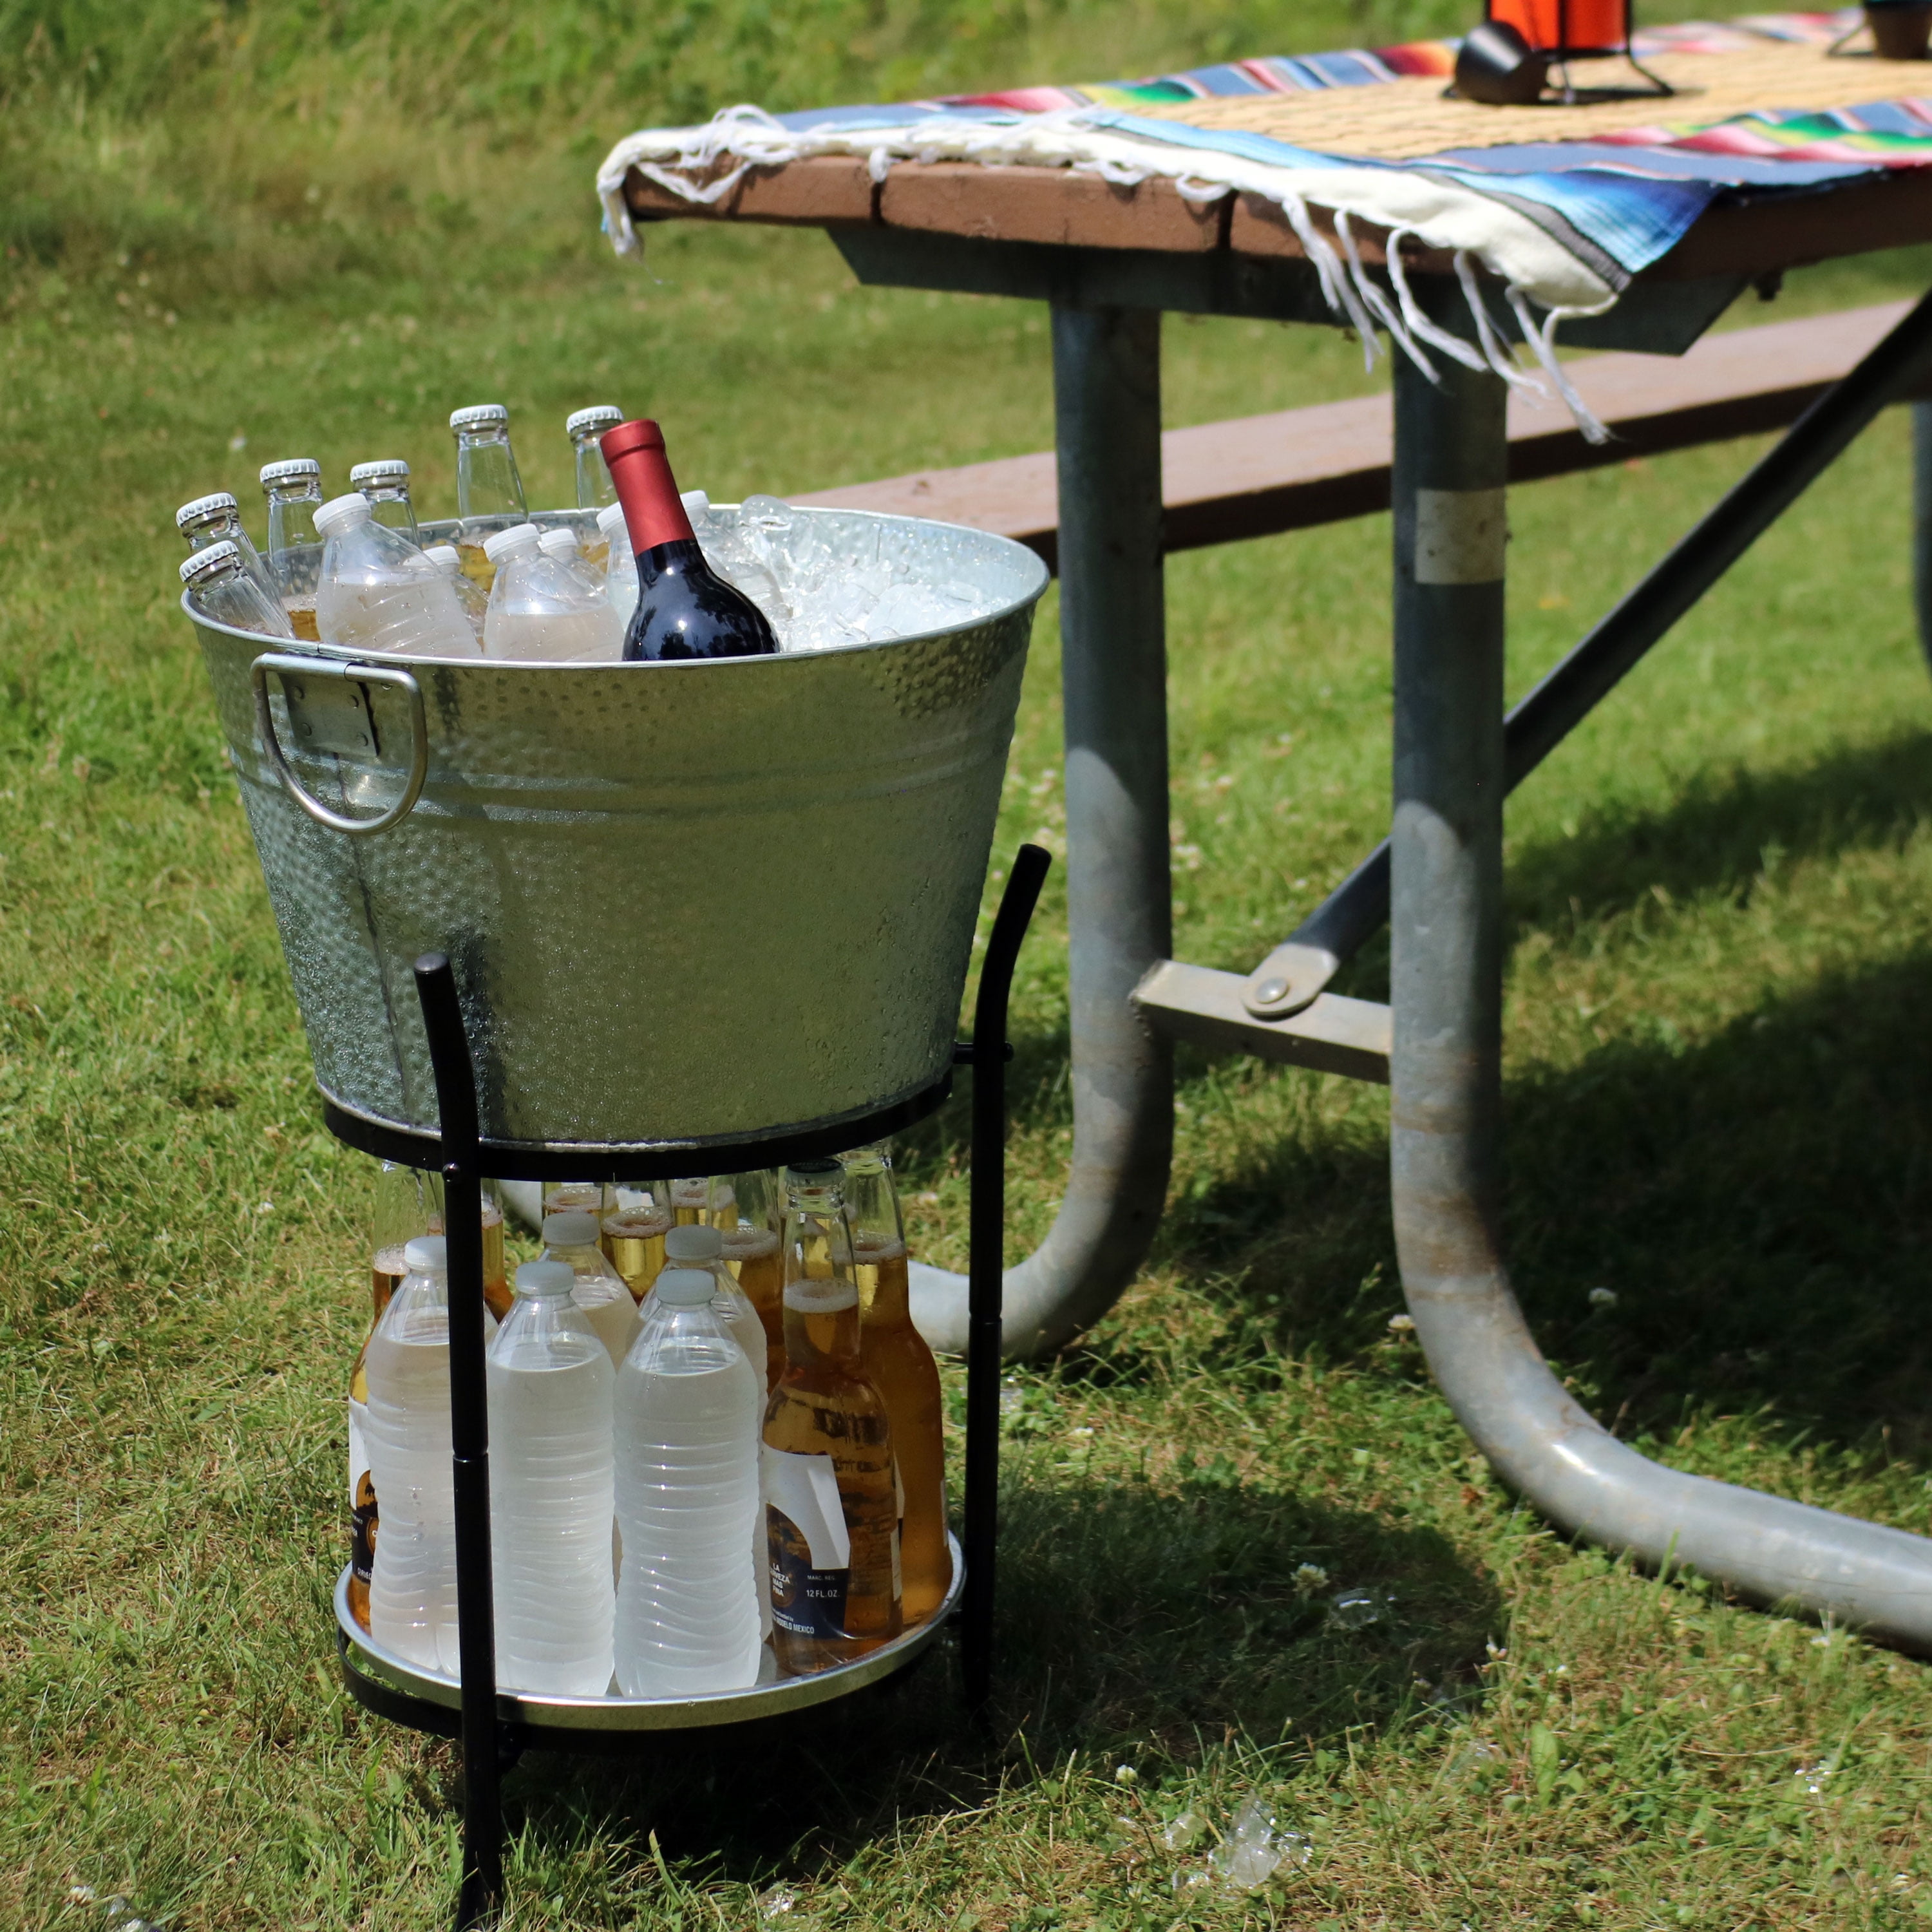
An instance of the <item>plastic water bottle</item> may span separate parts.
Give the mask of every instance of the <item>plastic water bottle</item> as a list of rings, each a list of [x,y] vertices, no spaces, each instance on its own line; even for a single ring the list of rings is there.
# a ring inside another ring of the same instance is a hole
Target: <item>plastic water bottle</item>
[[[526,1262],[516,1270],[514,1304],[490,1348],[488,1361],[492,1531],[497,1671],[505,1687],[554,1695],[596,1696],[608,1690],[612,1671],[614,1598],[612,1573],[614,1367],[601,1340],[572,1300],[575,1271],[562,1262]]]
[[[617,1592],[616,1670],[619,1688],[627,1696],[671,1697],[743,1688],[757,1681],[761,1652],[758,1598],[747,1556],[759,1511],[758,1438],[763,1397],[758,1375],[712,1306],[716,1283],[708,1270],[668,1270],[653,1287],[652,1315],[617,1374],[616,1510],[624,1555]]]
[[[573,1300],[605,1346],[614,1365],[622,1364],[638,1333],[639,1318],[637,1304],[622,1276],[613,1268],[602,1250],[598,1216],[586,1210],[569,1210],[545,1215],[542,1227],[543,1260],[562,1262],[571,1266],[576,1277]]]
[[[190,593],[192,604],[212,620],[238,629],[292,640],[296,636],[280,602],[270,596],[247,574],[236,545],[225,540],[193,553],[179,567],[180,580]]]
[[[454,590],[479,650],[488,602],[487,596],[463,570],[460,555],[454,544],[442,544],[427,547],[423,554]]]
[[[602,602],[604,578],[601,570],[592,572],[584,556],[576,532],[567,526],[554,526],[542,532],[538,545],[544,555],[563,567],[584,596],[592,602]]]
[[[458,1669],[448,1355],[448,1318],[446,1250],[442,1237],[424,1237],[408,1242],[404,1251],[405,1274],[367,1346],[368,1439],[372,1481],[382,1506],[370,1588],[370,1630],[376,1642],[427,1669],[454,1677]],[[496,1324],[485,1313],[485,1336],[494,1336]]]
[[[358,491],[332,500],[315,513],[315,526],[326,542],[316,608],[320,640],[332,645],[444,658],[476,658],[477,643],[454,590],[419,549],[400,533],[374,522],[369,500]]]
[[[640,584],[636,560],[629,546],[622,506],[614,506],[599,512],[597,521],[599,532],[608,546],[605,567],[606,596],[621,628],[627,628],[639,596]]]
[[[623,640],[608,604],[570,566],[545,554],[538,527],[526,521],[488,536],[482,548],[494,574],[484,628],[484,654],[494,659],[544,662],[620,660]]]
[[[718,1228],[704,1224],[674,1226],[664,1236],[665,1272],[698,1268],[711,1272],[716,1284],[713,1307],[747,1357],[763,1371],[766,1337],[758,1312],[731,1275],[723,1259],[724,1238]]]
[[[371,506],[374,521],[400,532],[412,543],[421,544],[420,532],[411,498],[410,465],[404,459],[395,458],[367,461],[351,467],[350,484],[367,497]]]

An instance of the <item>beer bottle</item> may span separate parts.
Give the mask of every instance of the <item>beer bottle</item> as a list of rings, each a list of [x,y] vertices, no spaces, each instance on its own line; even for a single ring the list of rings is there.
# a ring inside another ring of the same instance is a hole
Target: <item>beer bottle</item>
[[[367,1365],[369,1340],[404,1274],[406,1245],[412,1239],[443,1232],[442,1178],[436,1174],[386,1162],[380,1163],[376,1179],[370,1238],[373,1313],[370,1328],[352,1368],[348,1399],[350,1574],[348,1596],[352,1612],[364,1630],[369,1628],[368,1597],[379,1516],[368,1449],[368,1400]]]
[[[244,571],[273,604],[279,605],[279,590],[240,520],[237,500],[231,493],[220,490],[184,503],[176,512],[177,527],[193,554],[224,541],[233,544]]]
[[[668,1183],[662,1182],[642,1186],[620,1185],[614,1189],[615,1202],[602,1216],[600,1246],[614,1269],[623,1278],[634,1300],[640,1303],[665,1264],[664,1240],[673,1224]]]
[[[362,493],[370,503],[373,521],[399,532],[412,543],[421,545],[420,531],[411,499],[410,466],[406,460],[395,458],[367,461],[352,466],[349,478],[351,488]]]
[[[487,594],[494,580],[494,568],[483,552],[484,539],[490,534],[527,520],[525,495],[508,434],[509,411],[501,404],[484,404],[456,410],[449,417],[449,427],[457,443],[457,489],[459,520],[457,544],[464,572]]]
[[[566,430],[574,450],[577,505],[581,508],[595,510],[616,503],[616,490],[599,445],[602,435],[625,420],[622,411],[615,405],[602,404],[578,410],[566,418]]]
[[[908,1260],[901,1211],[886,1148],[881,1142],[842,1156],[845,1196],[854,1245],[854,1274],[860,1300],[861,1360],[866,1376],[878,1388],[886,1405],[895,1450],[904,1614],[908,1624],[921,1621],[936,1610],[951,1582],[951,1558],[947,1540],[942,1398],[939,1375],[932,1350],[913,1324],[910,1315]]]
[[[258,475],[268,505],[268,567],[279,591],[295,637],[306,641],[320,641],[315,603],[320,582],[324,542],[315,524],[314,514],[322,504],[320,464],[314,458],[302,458],[263,465]]]
[[[774,1651],[782,1673],[810,1675],[860,1658],[900,1634],[902,1621],[891,1435],[884,1402],[861,1368],[857,1290],[852,1279],[850,1236],[836,1160],[797,1162],[785,1171],[787,1208],[782,1238],[786,1366],[766,1408],[761,1463],[766,1500]]]
[[[765,1370],[767,1389],[775,1388],[784,1364],[783,1299],[784,1270],[780,1238],[786,1203],[778,1173],[768,1169],[719,1178],[712,1196],[712,1220],[722,1236],[722,1261],[758,1314],[766,1335]]]

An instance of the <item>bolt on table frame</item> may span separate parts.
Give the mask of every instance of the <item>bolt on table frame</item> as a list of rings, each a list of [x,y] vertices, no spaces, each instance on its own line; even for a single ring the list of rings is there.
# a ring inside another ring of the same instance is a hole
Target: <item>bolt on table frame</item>
[[[1334,324],[1306,261],[1064,242],[991,238],[970,223],[972,190],[949,183],[961,209],[944,231],[799,212],[760,216],[823,224],[862,282],[1045,300],[1051,308],[1059,494],[1073,1156],[1060,1210],[1041,1247],[1006,1274],[1004,1349],[1015,1358],[1060,1347],[1107,1310],[1145,1258],[1164,1202],[1172,1144],[1172,1039],[1390,1084],[1392,1204],[1404,1289],[1432,1372],[1456,1414],[1502,1477],[1560,1525],[1652,1564],[1691,1568],[1762,1601],[1792,1604],[1915,1648],[1932,1648],[1932,1540],[1658,1466],[1616,1440],[1569,1396],[1539,1353],[1514,1294],[1499,1238],[1502,800],[1880,412],[1932,373],[1932,297],[1815,405],[1683,542],[1506,717],[1503,700],[1504,384],[1443,358],[1439,382],[1398,358],[1395,382],[1394,806],[1390,838],[1245,979],[1172,960],[1159,368],[1160,314],[1168,310]],[[1680,245],[1676,268],[1636,284],[1611,314],[1564,332],[1579,345],[1682,352],[1745,286],[1794,263],[1932,236],[1932,183],[1900,182],[1790,205],[1718,211]],[[914,1316],[935,1346],[963,1346],[967,1284],[958,1276],[915,1267]],[[1932,657],[1932,405],[1916,406],[1918,608]],[[1340,998],[1326,987],[1387,918],[1393,927],[1390,1005]],[[1077,230],[1091,185],[1004,168],[986,196],[1067,211],[1062,232]],[[1441,258],[1411,266],[1410,281],[1443,327],[1469,326]],[[682,212],[640,188],[633,211],[646,218]],[[776,206],[783,173],[760,191]]]
[[[386,1127],[326,1102],[325,1122],[340,1140],[378,1157],[442,1173],[448,1249],[452,1433],[460,1682],[455,1710],[408,1682],[415,1674],[366,1668],[346,1628],[338,1645],[345,1688],[374,1714],[460,1741],[464,1773],[463,1868],[454,1925],[462,1932],[495,1922],[503,1892],[501,1772],[530,1744],[577,1751],[631,1748],[662,1732],[716,1730],[858,1690],[915,1660],[928,1645],[902,1639],[878,1656],[824,1675],[679,1702],[500,1696],[496,1673],[483,1297],[482,1185],[484,1174],[529,1179],[662,1180],[691,1172],[696,1155],[688,1145],[661,1154],[572,1146],[566,1151],[508,1150],[481,1138],[472,1059],[450,959],[426,954],[414,966],[434,1074],[440,1130],[436,1136]],[[974,1041],[956,1045],[954,1064],[974,1066],[969,1236],[970,1292],[963,1548],[964,1583],[958,1592],[962,1672],[968,1708],[978,1715],[992,1693],[997,1523],[1008,1004],[1014,968],[1051,859],[1040,847],[1023,844],[1013,860],[988,942],[976,998]],[[884,1116],[732,1149],[733,1169],[775,1165],[862,1142],[908,1124],[904,1108]],[[950,1076],[914,1111],[928,1113],[946,1096]],[[919,1634],[934,1634],[944,1609]]]

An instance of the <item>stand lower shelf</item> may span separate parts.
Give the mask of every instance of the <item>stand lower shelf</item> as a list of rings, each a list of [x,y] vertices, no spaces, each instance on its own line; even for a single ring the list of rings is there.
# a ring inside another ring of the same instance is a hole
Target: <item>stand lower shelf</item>
[[[832,1701],[879,1682],[913,1664],[931,1647],[958,1603],[964,1584],[964,1564],[958,1542],[949,1535],[953,1574],[945,1598],[929,1618],[854,1662],[811,1676],[779,1678],[741,1689],[682,1699],[653,1700],[620,1696],[556,1697],[499,1689],[496,1702],[500,1720],[531,1734],[569,1733],[565,1742],[574,1748],[628,1733],[708,1728],[746,1723]],[[454,1734],[460,1712],[461,1688],[456,1677],[428,1671],[378,1645],[354,1618],[348,1603],[349,1570],[346,1565],[338,1580],[334,1599],[344,1680],[351,1694],[376,1714],[440,1733]]]

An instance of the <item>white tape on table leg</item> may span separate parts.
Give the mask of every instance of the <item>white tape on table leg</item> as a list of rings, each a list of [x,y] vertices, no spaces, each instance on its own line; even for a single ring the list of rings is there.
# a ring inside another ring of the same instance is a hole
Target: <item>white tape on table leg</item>
[[[1439,585],[1486,584],[1502,580],[1505,574],[1504,555],[1508,536],[1505,490],[1499,488],[1476,490],[1418,490],[1414,577],[1417,584]]]

